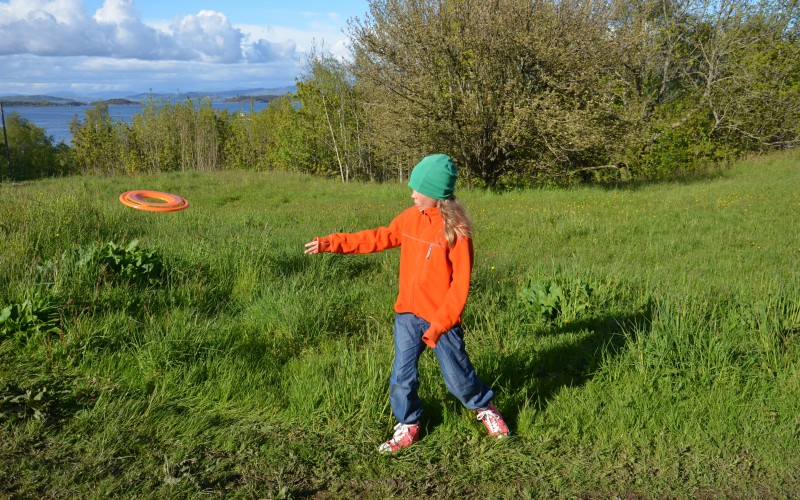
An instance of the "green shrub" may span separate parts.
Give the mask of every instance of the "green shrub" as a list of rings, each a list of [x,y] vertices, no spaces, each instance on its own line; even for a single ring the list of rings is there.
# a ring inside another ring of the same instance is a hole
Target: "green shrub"
[[[48,410],[59,397],[70,391],[56,390],[46,387],[24,390],[13,384],[9,384],[4,389],[0,391],[0,422],[7,421],[15,422],[26,418],[32,418],[36,420],[43,420],[47,415]]]
[[[0,338],[11,336],[28,336],[38,333],[55,333],[60,331],[60,319],[59,310],[45,299],[36,298],[7,306],[0,313]]]
[[[87,249],[83,250],[79,261],[82,266],[98,266],[102,278],[111,281],[118,279],[125,282],[152,285],[158,284],[161,280],[164,269],[161,258],[157,250],[140,248],[138,240],[133,240],[126,247],[112,242],[108,242],[99,246],[92,246]]]
[[[529,287],[520,290],[519,297],[535,316],[550,322],[558,320],[562,323],[568,323],[580,318],[591,306],[591,298],[595,289],[591,284],[575,279],[565,286],[553,280],[538,280]]]

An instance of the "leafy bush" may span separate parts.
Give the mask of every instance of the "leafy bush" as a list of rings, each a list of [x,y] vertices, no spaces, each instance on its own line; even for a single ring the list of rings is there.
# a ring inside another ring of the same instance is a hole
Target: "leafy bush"
[[[109,280],[116,278],[129,283],[141,283],[149,285],[158,284],[161,280],[164,270],[161,258],[157,250],[140,248],[138,240],[133,240],[126,247],[112,242],[108,242],[99,246],[93,246],[83,251],[79,263],[84,266],[96,266],[100,268],[101,276]]]
[[[42,420],[47,417],[48,410],[59,397],[65,394],[69,394],[69,391],[63,390],[55,390],[47,387],[23,390],[13,384],[7,386],[4,390],[0,391],[0,422],[5,420],[13,422],[25,419],[27,416],[36,420]]]
[[[29,335],[36,333],[55,333],[60,331],[60,317],[59,310],[45,299],[38,298],[27,300],[21,303],[13,304],[4,308],[0,313],[0,338],[8,336]]]
[[[563,286],[554,280],[537,280],[532,286],[522,289],[519,293],[520,298],[529,308],[532,313],[536,316],[550,322],[560,320],[562,324],[574,321],[587,311],[591,306],[590,300],[595,289],[591,284],[575,279],[567,286]]]

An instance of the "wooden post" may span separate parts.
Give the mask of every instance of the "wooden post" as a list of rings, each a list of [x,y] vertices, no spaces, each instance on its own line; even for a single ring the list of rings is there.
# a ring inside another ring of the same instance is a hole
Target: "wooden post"
[[[0,103],[0,119],[2,122],[4,141],[6,156],[8,168],[8,172],[9,178],[13,181],[12,169],[10,151],[10,147],[8,143],[6,128],[5,123],[3,105],[1,100]]]

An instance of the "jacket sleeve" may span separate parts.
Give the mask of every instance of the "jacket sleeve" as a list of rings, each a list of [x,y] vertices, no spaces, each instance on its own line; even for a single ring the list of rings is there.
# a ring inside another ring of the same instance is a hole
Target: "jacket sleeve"
[[[448,331],[459,322],[466,303],[470,287],[470,281],[474,258],[473,246],[470,238],[459,237],[450,248],[448,255],[452,268],[452,280],[450,286],[445,295],[442,304],[436,312],[432,323],[437,324],[444,333]]]
[[[319,251],[344,254],[364,254],[378,252],[401,245],[400,220],[399,216],[392,221],[388,227],[382,227],[351,233],[334,233],[324,237],[315,238],[319,243]]]

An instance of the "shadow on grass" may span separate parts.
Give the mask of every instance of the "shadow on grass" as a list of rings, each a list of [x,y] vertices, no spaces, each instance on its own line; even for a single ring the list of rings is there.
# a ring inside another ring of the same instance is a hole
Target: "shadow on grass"
[[[732,165],[729,161],[723,163],[706,165],[690,171],[680,171],[672,174],[668,174],[656,179],[640,179],[624,181],[618,181],[598,182],[598,186],[606,190],[615,190],[620,189],[636,191],[653,186],[666,185],[673,185],[688,186],[718,179],[724,176],[730,169]]]
[[[653,306],[649,304],[639,311],[616,315],[606,314],[580,320],[560,327],[533,329],[526,335],[553,340],[566,339],[559,345],[534,351],[519,350],[501,354],[493,370],[479,370],[478,376],[490,385],[500,397],[503,416],[513,431],[516,426],[520,410],[527,404],[533,404],[538,411],[544,411],[548,403],[562,388],[582,386],[590,380],[603,364],[622,352],[630,338],[627,332],[634,331],[645,332],[650,330]],[[424,419],[429,430],[443,424],[445,412],[456,411],[462,406],[450,393],[443,399],[429,400],[423,398]],[[577,337],[577,342],[568,342]]]
[[[298,275],[306,274],[311,279],[324,279],[339,282],[339,281],[356,279],[373,273],[379,270],[380,268],[375,258],[361,255],[357,256],[325,253],[317,256],[306,255],[299,251],[278,251],[268,259],[269,274],[276,279],[283,279]]]
[[[44,421],[48,428],[58,431],[72,418],[79,412],[93,407],[98,395],[94,390],[84,387],[76,386],[71,379],[61,379],[53,377],[40,377],[33,382],[27,380],[7,382],[0,390],[0,423],[19,424],[31,419]]]
[[[539,411],[544,411],[552,398],[564,387],[579,387],[589,382],[602,366],[621,353],[630,339],[630,331],[646,332],[651,329],[652,305],[648,304],[639,311],[615,315],[607,314],[581,320],[542,333],[538,332],[532,334],[545,335],[555,338],[562,337],[573,338],[577,335],[579,340],[573,343],[565,342],[560,345],[534,352],[516,351],[504,356],[496,371],[485,374],[487,380],[495,380],[496,390],[504,395],[504,415],[511,426],[515,427],[520,409],[527,403],[532,404]]]

